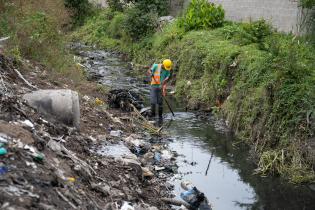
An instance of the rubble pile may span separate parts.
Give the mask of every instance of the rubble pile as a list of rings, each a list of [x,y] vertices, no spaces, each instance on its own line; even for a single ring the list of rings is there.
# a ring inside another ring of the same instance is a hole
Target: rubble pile
[[[92,151],[91,148],[103,144],[120,142],[124,136],[111,136],[110,131],[120,129],[127,136],[132,135],[128,124],[121,126],[114,122],[109,122],[110,118],[96,110],[97,108],[89,103],[85,103],[80,108],[84,121],[81,125],[81,132],[75,128],[67,126],[56,119],[46,117],[22,100],[23,95],[32,91],[31,83],[36,83],[29,78],[36,78],[32,72],[33,77],[28,77],[24,75],[27,80],[23,81],[16,73],[14,64],[8,59],[1,55],[0,60],[0,160],[0,209],[111,209],[115,210],[132,209],[170,209],[160,198],[169,196],[169,189],[162,181],[166,177],[152,176],[149,172],[159,174],[162,169],[151,164],[153,160],[152,155],[157,151],[151,146],[142,143],[138,145],[133,137],[124,140],[135,151],[140,151],[133,159],[103,156]],[[138,98],[130,92],[125,92],[118,97],[128,98],[127,103],[138,103]],[[147,153],[150,158],[144,159]]]

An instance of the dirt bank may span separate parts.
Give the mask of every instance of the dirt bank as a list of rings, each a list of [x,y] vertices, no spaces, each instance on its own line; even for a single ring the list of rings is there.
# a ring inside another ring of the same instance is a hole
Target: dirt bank
[[[171,209],[159,199],[169,196],[166,184],[166,178],[153,175],[147,178],[143,171],[136,157],[135,161],[127,161],[123,158],[118,159],[104,156],[93,152],[91,148],[101,145],[120,142],[121,138],[136,134],[143,137],[143,132],[131,119],[129,114],[108,108],[104,113],[104,107],[95,102],[95,97],[99,97],[102,101],[106,101],[106,95],[97,90],[96,84],[85,82],[78,86],[70,80],[61,77],[52,79],[43,67],[24,61],[18,65],[12,60],[0,54],[0,73],[1,77],[0,90],[0,138],[2,146],[7,150],[1,155],[0,168],[0,206],[5,209],[119,209],[123,201],[127,201],[137,205],[136,209]],[[77,131],[58,122],[44,117],[21,100],[23,94],[32,90],[17,74],[14,69],[20,70],[27,81],[41,89],[54,89],[67,88],[79,91],[81,100],[81,130]],[[114,137],[109,131],[121,130],[124,135],[120,138]],[[117,118],[121,123],[112,121]]]

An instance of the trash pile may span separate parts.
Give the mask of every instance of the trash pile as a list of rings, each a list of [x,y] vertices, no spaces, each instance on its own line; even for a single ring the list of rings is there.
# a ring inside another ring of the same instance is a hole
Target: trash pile
[[[113,89],[115,90],[111,90],[108,95],[108,102],[111,108],[118,108],[124,111],[129,111],[129,112],[134,110],[132,106],[130,104],[134,105],[138,110],[139,110],[143,108],[143,99],[140,95],[133,91],[124,89]]]
[[[29,78],[19,72],[13,62],[0,54],[0,184],[0,209],[111,209],[115,210],[136,209],[167,209],[171,208],[158,198],[169,196],[169,191],[159,177],[146,177],[149,173],[144,173],[145,169],[139,165],[138,158],[135,154],[135,162],[131,159],[117,159],[104,156],[91,152],[91,148],[103,142],[117,142],[125,135],[131,135],[131,130],[125,130],[118,132],[109,132],[128,127],[115,125],[115,122],[108,122],[115,117],[100,118],[99,112],[95,111],[95,107],[86,102],[80,109],[84,116],[85,122],[81,128],[84,132],[80,133],[78,129],[66,125],[57,119],[47,117],[22,99],[24,95],[37,89]],[[147,150],[153,152],[161,150],[153,150],[141,144],[136,144],[134,140],[129,138],[131,146],[142,154]],[[152,164],[147,170],[157,173]],[[161,161],[168,156],[161,153]],[[89,129],[83,128],[88,125]],[[94,134],[96,129],[98,135]]]

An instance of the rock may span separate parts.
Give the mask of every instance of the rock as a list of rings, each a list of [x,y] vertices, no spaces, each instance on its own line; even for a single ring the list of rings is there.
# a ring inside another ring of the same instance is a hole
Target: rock
[[[67,89],[61,89],[57,90],[40,90],[30,93],[23,95],[23,99],[27,101],[28,104],[42,113],[49,117],[52,117],[62,122],[67,125],[76,127],[78,130],[80,125],[80,113],[79,100],[78,93],[74,91]]]

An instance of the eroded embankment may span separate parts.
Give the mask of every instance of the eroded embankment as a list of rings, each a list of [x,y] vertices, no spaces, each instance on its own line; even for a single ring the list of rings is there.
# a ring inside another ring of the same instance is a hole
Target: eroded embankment
[[[90,148],[103,144],[121,141],[112,135],[108,135],[110,130],[121,130],[126,136],[139,131],[124,113],[102,108],[95,101],[96,96],[105,101],[105,97],[98,91],[93,83],[83,83],[81,87],[81,128],[80,132],[50,118],[46,118],[22,101],[23,94],[33,90],[16,73],[15,68],[22,72],[27,81],[42,89],[76,88],[72,86],[71,80],[67,82],[62,78],[50,81],[46,71],[39,66],[34,66],[30,62],[20,61],[18,65],[12,60],[0,54],[0,74],[1,78],[0,91],[0,107],[1,173],[0,204],[3,209],[17,208],[22,209],[117,209],[126,201],[133,202],[134,206],[138,204],[137,208],[152,209],[154,205],[160,209],[168,209],[169,207],[163,204],[159,198],[167,195],[167,190],[162,179],[155,177],[148,180],[144,176],[143,171],[136,157],[132,162],[125,158],[117,159],[95,153]],[[125,123],[117,123],[112,119],[121,120]]]

